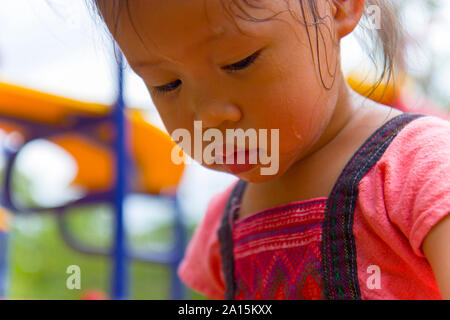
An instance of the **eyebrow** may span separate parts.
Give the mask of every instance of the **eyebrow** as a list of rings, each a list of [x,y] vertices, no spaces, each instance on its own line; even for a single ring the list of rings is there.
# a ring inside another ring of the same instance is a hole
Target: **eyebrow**
[[[216,41],[224,36],[225,32],[223,28],[221,30],[210,35],[193,46],[197,47]],[[164,59],[155,59],[157,60],[145,61],[139,61],[135,63],[134,64],[134,68],[153,67],[158,65],[162,63]]]

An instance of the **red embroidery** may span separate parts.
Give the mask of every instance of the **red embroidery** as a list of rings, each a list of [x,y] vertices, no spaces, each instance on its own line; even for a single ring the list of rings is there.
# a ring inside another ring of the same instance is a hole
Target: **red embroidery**
[[[234,273],[236,286],[235,299],[249,299],[253,300],[264,299],[272,300],[277,299],[309,299],[316,300],[325,298],[322,279],[322,266],[321,247],[322,223],[325,213],[326,199],[304,202],[304,201],[263,211],[235,223],[233,231],[234,255]]]

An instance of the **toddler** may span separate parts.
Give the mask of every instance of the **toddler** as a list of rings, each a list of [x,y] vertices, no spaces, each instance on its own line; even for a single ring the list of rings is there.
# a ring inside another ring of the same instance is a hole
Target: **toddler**
[[[186,284],[209,298],[226,299],[450,299],[450,131],[450,123],[437,117],[404,112],[373,102],[350,89],[341,71],[340,40],[355,30],[360,21],[366,21],[369,33],[382,50],[380,81],[390,80],[399,54],[397,45],[401,32],[390,1],[384,0],[92,0],[132,69],[144,80],[168,132],[185,129],[194,137],[199,129],[203,139],[221,141],[218,147],[203,146],[199,153],[188,148],[186,152],[197,160],[206,154],[211,156],[204,164],[208,168],[233,174],[240,179],[214,198],[188,246],[177,273]],[[278,138],[252,144],[251,130],[273,134]],[[277,162],[276,171],[264,175],[264,154],[270,154]],[[251,132],[236,143],[223,139],[229,132]]]

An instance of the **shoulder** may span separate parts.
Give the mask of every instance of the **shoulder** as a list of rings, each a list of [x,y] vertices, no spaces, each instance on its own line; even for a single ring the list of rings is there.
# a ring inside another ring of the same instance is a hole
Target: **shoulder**
[[[218,230],[220,226],[221,218],[232,190],[237,182],[235,182],[228,187],[223,191],[215,195],[210,201],[204,217],[196,229],[188,245],[183,259],[178,269],[178,274],[181,279],[186,285],[208,297],[220,299],[224,298],[225,285],[220,252],[220,246],[218,238]]]
[[[372,190],[381,189],[378,194],[382,197],[386,212],[391,222],[397,226],[409,240],[414,251],[417,255],[424,256],[420,246],[430,229],[446,216],[450,207],[450,122],[434,116],[425,116],[416,119],[407,124],[392,141],[382,156],[369,173],[367,182],[373,186]]]
[[[384,169],[384,174],[392,178],[396,177],[402,179],[409,176],[419,183],[423,180],[428,180],[433,177],[432,173],[436,173],[448,169],[450,165],[450,122],[440,118],[432,116],[423,116],[412,121],[399,131],[397,135],[392,141],[377,164],[379,168]]]
[[[434,149],[440,145],[448,145],[450,142],[450,121],[435,116],[427,115],[422,115],[424,116],[410,122],[399,132],[397,136],[392,142],[389,149],[398,151],[399,150],[419,150]],[[447,149],[442,151],[448,151]]]

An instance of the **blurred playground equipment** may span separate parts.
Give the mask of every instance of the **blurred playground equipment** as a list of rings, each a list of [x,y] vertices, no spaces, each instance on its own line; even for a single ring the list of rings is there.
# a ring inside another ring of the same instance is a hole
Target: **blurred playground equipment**
[[[416,90],[415,83],[413,79],[404,74],[398,75],[395,82],[391,81],[387,84],[384,81],[374,88],[374,82],[372,81],[362,74],[357,72],[353,72],[347,77],[347,81],[351,88],[360,94],[380,103],[400,110],[404,112],[425,114],[439,117],[450,121],[450,110],[445,110],[426,96],[416,94]]]
[[[80,102],[0,82],[0,129],[3,133],[1,149],[6,157],[4,182],[2,187],[0,219],[0,297],[4,296],[7,277],[8,212],[29,214],[52,210],[57,216],[61,233],[64,239],[70,247],[84,253],[107,256],[112,259],[110,295],[111,299],[127,299],[129,295],[129,278],[128,263],[130,259],[168,265],[171,270],[171,299],[185,299],[185,289],[176,274],[177,267],[184,253],[186,233],[178,200],[177,188],[184,170],[184,164],[176,165],[170,160],[172,147],[177,147],[169,135],[147,122],[139,110],[125,107],[123,96],[123,69],[118,67],[118,97],[115,106],[110,106]],[[61,147],[69,153],[77,163],[78,172],[71,184],[82,187],[87,193],[81,198],[60,206],[49,208],[23,208],[14,202],[12,186],[12,170],[18,155],[26,145],[36,139],[45,139]],[[145,194],[169,199],[173,206],[173,235],[171,248],[165,252],[133,252],[127,245],[124,223],[124,200],[129,193]],[[97,203],[110,203],[114,209],[114,244],[109,250],[100,250],[82,244],[72,235],[66,219],[66,210],[78,206]]]
[[[10,213],[6,210],[4,208],[0,208],[0,293],[5,291],[6,283],[5,284],[6,276],[8,269],[8,250],[7,246],[8,242],[8,233],[10,229]],[[0,298],[2,295],[0,294]]]
[[[0,130],[4,132],[0,150],[6,155],[5,177],[2,189],[0,219],[0,296],[4,295],[8,262],[7,248],[10,213],[38,213],[44,211],[53,210],[58,218],[61,233],[69,246],[81,252],[110,257],[112,261],[111,284],[111,299],[127,299],[129,295],[128,261],[132,259],[168,265],[171,269],[171,299],[185,299],[185,289],[176,275],[176,269],[183,256],[186,242],[186,233],[177,196],[177,188],[185,167],[171,162],[171,151],[176,145],[168,135],[146,121],[139,110],[125,107],[123,96],[123,81],[122,68],[118,68],[118,96],[116,104],[112,106],[88,103],[64,98],[0,82]],[[78,171],[72,183],[87,190],[87,194],[81,198],[60,206],[49,208],[22,208],[14,202],[12,187],[12,170],[18,155],[27,144],[36,139],[47,139],[67,151],[77,163]],[[124,227],[124,215],[123,208],[125,197],[130,193],[138,193],[167,198],[172,201],[174,214],[173,235],[173,246],[166,252],[134,252],[128,249]],[[79,243],[71,233],[66,218],[67,210],[76,206],[101,202],[109,202],[114,209],[115,229],[113,246],[108,250],[99,250]],[[360,75],[352,74],[348,79],[348,84],[362,95],[370,95],[371,99],[407,112],[423,113],[442,117],[450,120],[450,114],[425,99],[418,103],[408,100],[411,96],[409,80],[403,77],[397,87],[381,84],[376,90],[372,90],[373,83],[365,83]]]

